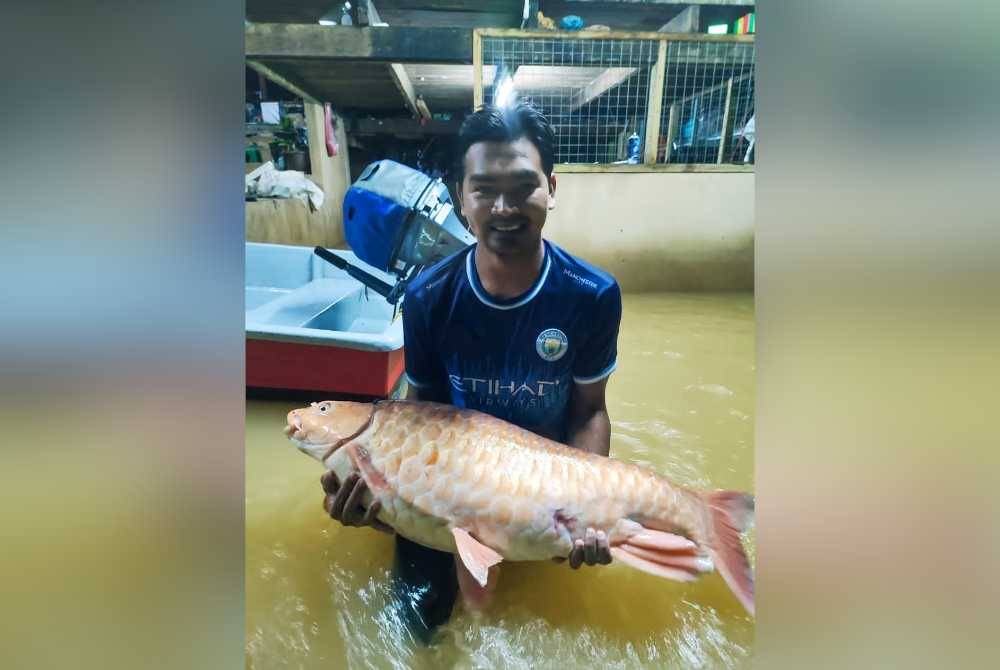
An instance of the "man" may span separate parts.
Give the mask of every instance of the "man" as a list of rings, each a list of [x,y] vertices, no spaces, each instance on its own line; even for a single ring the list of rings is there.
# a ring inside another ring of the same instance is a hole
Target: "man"
[[[478,243],[425,270],[408,288],[403,305],[408,398],[441,402],[483,411],[570,446],[607,456],[610,448],[610,423],[605,402],[606,383],[616,364],[616,347],[622,297],[614,278],[541,238],[547,212],[555,207],[554,136],[548,121],[534,108],[521,102],[512,108],[486,107],[466,118],[458,135],[458,204]],[[454,556],[397,537],[397,575],[410,587],[408,596],[426,635],[449,616],[456,593]],[[323,478],[326,511],[346,525],[379,526],[377,501],[367,511],[359,506],[366,487],[358,475],[351,475],[341,486],[329,472]],[[570,568],[611,562],[607,538],[590,528],[568,556]]]

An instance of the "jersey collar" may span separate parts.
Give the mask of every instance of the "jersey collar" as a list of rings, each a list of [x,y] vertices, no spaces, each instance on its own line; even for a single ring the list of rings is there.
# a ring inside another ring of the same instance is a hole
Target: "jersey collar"
[[[523,294],[509,300],[499,301],[491,298],[481,284],[479,280],[475,265],[475,244],[466,256],[466,270],[469,283],[478,300],[489,307],[502,310],[509,310],[522,306],[530,301],[539,293],[547,278],[551,264],[551,257],[548,243],[544,241],[545,256],[540,274],[534,285]]]

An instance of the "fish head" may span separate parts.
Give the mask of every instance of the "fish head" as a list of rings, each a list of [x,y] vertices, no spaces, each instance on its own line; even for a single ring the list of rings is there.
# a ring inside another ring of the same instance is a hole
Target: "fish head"
[[[312,403],[309,407],[293,410],[287,416],[287,424],[284,430],[285,434],[300,450],[322,462],[337,447],[363,430],[370,420],[373,410],[373,404],[345,401],[324,401]]]

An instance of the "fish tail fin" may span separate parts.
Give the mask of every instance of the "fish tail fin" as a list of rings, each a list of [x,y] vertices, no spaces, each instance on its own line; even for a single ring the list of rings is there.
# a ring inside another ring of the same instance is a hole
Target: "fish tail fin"
[[[733,491],[716,491],[703,495],[711,517],[712,530],[715,540],[710,550],[718,571],[735,596],[750,614],[754,614],[754,578],[750,564],[742,545],[741,535],[754,521],[754,497],[750,494]]]

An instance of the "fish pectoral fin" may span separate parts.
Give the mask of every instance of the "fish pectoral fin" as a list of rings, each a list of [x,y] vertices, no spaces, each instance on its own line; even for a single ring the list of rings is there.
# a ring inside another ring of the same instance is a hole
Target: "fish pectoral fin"
[[[502,556],[488,546],[484,545],[471,536],[466,530],[459,528],[452,528],[452,532],[461,561],[464,567],[481,587],[487,587],[489,569],[502,561]]]
[[[384,476],[373,465],[369,454],[366,449],[355,443],[351,443],[344,447],[354,467],[360,472],[368,487],[375,495],[383,494],[389,491],[390,486]]]

